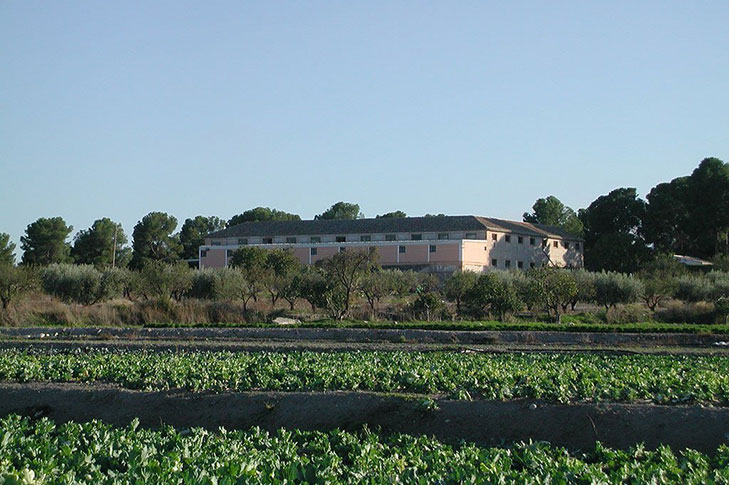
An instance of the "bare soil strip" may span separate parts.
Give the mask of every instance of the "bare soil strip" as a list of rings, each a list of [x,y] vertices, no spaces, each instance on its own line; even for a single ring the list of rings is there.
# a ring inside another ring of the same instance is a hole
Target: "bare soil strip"
[[[492,401],[459,401],[436,399],[437,410],[421,396],[388,395],[357,392],[297,393],[260,392],[232,393],[146,392],[126,390],[102,384],[45,383],[1,383],[0,388],[0,415],[18,413],[36,417],[47,416],[58,422],[98,419],[123,427],[137,416],[142,426],[156,427],[164,423],[180,428],[199,426],[214,430],[221,426],[231,429],[246,429],[254,425],[272,431],[281,427],[309,430],[327,430],[335,428],[354,430],[366,425],[387,432],[433,435],[442,440],[454,443],[464,440],[485,445],[498,445],[517,441],[542,440],[571,449],[591,449],[598,440],[609,446],[624,449],[643,441],[650,449],[664,443],[675,449],[691,448],[710,454],[715,452],[719,445],[729,443],[729,409],[695,406],[661,406],[646,404],[552,404],[523,400],[506,402]]]
[[[62,339],[107,340],[211,340],[234,341],[289,341],[368,343],[400,343],[421,344],[476,345],[607,346],[614,347],[703,347],[722,348],[729,347],[729,336],[718,334],[628,333],[528,331],[460,331],[413,329],[313,328],[162,328],[72,327],[68,328],[52,327],[10,328],[0,328],[0,338],[39,339],[43,340]]]
[[[583,345],[528,345],[524,344],[494,345],[438,344],[412,343],[310,341],[247,341],[199,340],[89,340],[79,339],[73,340],[51,339],[12,339],[4,341],[0,339],[0,349],[14,349],[19,350],[36,349],[42,351],[66,351],[120,350],[131,351],[142,350],[152,352],[174,351],[247,352],[291,352],[295,351],[328,352],[372,351],[427,352],[449,351],[454,352],[476,352],[498,354],[518,352],[525,353],[580,353],[587,352],[614,355],[639,354],[666,355],[729,355],[729,347],[643,347]]]

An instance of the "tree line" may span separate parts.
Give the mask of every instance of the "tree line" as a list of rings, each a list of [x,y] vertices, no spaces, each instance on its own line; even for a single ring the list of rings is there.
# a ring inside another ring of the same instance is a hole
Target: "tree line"
[[[661,256],[643,266],[634,274],[563,269],[547,266],[526,271],[495,271],[481,274],[459,270],[442,281],[431,274],[384,269],[379,266],[377,249],[348,249],[312,266],[302,265],[290,251],[249,246],[235,250],[228,268],[194,270],[183,262],[170,263],[151,261],[140,270],[61,263],[41,267],[0,265],[0,298],[4,309],[30,290],[40,290],[67,303],[90,305],[122,297],[135,301],[180,302],[184,300],[235,301],[242,302],[242,313],[256,320],[263,317],[251,310],[251,302],[257,302],[256,309],[267,307],[271,313],[283,302],[292,312],[298,302],[306,302],[314,313],[324,313],[330,318],[339,320],[351,317],[355,308],[360,319],[364,308],[368,318],[435,320],[491,318],[504,321],[523,311],[558,322],[581,303],[603,307],[607,316],[617,306],[639,302],[645,310],[630,318],[650,319],[661,303],[677,300],[690,304],[702,302],[706,304],[700,317],[705,323],[725,320],[729,312],[729,272],[690,273],[670,256]],[[697,315],[684,313],[676,319],[682,321],[696,321]],[[393,304],[399,306],[397,316],[388,313]]]
[[[151,212],[143,217],[133,228],[131,248],[122,226],[108,218],[97,219],[88,229],[80,230],[71,244],[67,239],[74,229],[60,217],[40,218],[27,226],[25,233],[21,238],[22,265],[47,265],[55,263],[71,263],[92,265],[98,268],[115,267],[141,269],[149,262],[158,261],[170,263],[180,260],[198,258],[198,247],[203,245],[205,236],[209,233],[246,222],[301,220],[299,215],[265,207],[257,207],[233,216],[227,221],[215,216],[198,216],[186,219],[177,233],[178,220],[165,212]],[[358,204],[339,201],[314,218],[319,219],[354,219],[363,217]],[[11,242],[8,234],[0,233],[0,264],[14,264],[16,245]],[[376,217],[407,217],[403,211],[395,211]]]
[[[523,221],[556,226],[573,235],[584,238],[584,258],[586,268],[595,271],[613,271],[631,274],[659,254],[681,254],[714,260],[721,268],[729,265],[729,165],[716,158],[705,158],[691,174],[654,186],[644,200],[639,197],[635,188],[619,188],[599,197],[588,206],[575,212],[554,196],[537,199],[530,212],[523,213]],[[149,261],[173,262],[182,259],[195,259],[206,234],[244,222],[280,220],[301,220],[299,215],[271,208],[257,207],[234,216],[227,221],[215,216],[198,216],[186,219],[177,233],[178,220],[173,216],[162,212],[149,212],[133,228],[131,247],[121,225],[108,218],[98,219],[90,228],[79,231],[71,244],[67,240],[73,228],[60,217],[41,218],[27,226],[21,241],[22,265],[45,265],[56,263],[72,262],[100,267],[128,267],[139,270]],[[358,204],[339,201],[314,219],[355,219],[363,217]],[[13,264],[15,260],[14,245],[7,234],[0,233],[0,264]],[[376,217],[406,217],[404,211],[393,211]],[[426,217],[438,217],[444,214],[426,214]]]

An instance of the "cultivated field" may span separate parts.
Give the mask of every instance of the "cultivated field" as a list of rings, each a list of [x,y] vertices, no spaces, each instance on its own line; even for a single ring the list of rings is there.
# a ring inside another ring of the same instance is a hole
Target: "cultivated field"
[[[78,480],[91,482],[143,480],[148,482],[241,483],[283,481],[371,483],[402,482],[442,483],[512,481],[604,483],[726,483],[729,479],[729,357],[725,334],[637,333],[321,328],[127,328],[7,328],[0,332],[0,413],[4,418],[0,440],[0,476],[30,483]]]

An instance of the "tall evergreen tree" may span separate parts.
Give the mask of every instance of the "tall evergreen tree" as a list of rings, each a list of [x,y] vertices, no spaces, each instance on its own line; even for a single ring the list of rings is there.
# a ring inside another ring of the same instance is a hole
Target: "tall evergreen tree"
[[[121,225],[108,218],[102,218],[95,221],[91,227],[85,230],[81,230],[75,237],[71,253],[74,261],[78,264],[89,264],[99,267],[125,267],[131,258],[131,249],[125,246],[128,241]]]
[[[199,246],[203,245],[205,236],[210,233],[225,228],[225,222],[216,216],[197,216],[193,218],[186,219],[180,230],[180,242],[182,246],[182,257],[186,259],[198,258],[198,254]]]
[[[178,223],[176,218],[163,212],[151,212],[135,225],[133,233],[133,254],[130,266],[136,269],[141,269],[148,261],[159,261],[171,263],[177,260],[182,248],[177,236],[172,235]]]
[[[74,228],[67,225],[61,216],[51,218],[40,218],[26,227],[25,236],[21,236],[21,247],[24,252],[21,262],[26,265],[47,265],[53,263],[71,262],[70,245],[66,240]]]

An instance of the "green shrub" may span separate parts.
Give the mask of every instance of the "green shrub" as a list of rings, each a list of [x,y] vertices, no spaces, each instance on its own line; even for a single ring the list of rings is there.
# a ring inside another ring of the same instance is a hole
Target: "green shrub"
[[[594,282],[595,290],[595,300],[597,304],[604,306],[606,310],[619,304],[626,304],[631,303],[637,300],[642,290],[642,285],[639,279],[622,273],[608,272],[596,273]]]
[[[519,298],[514,287],[509,278],[504,276],[501,272],[491,272],[480,275],[476,283],[467,294],[465,301],[471,311],[478,315],[489,314],[496,315],[500,321],[506,320],[509,316],[523,307],[523,303]]]
[[[675,296],[679,299],[686,302],[693,302],[710,301],[712,297],[713,287],[710,281],[704,277],[700,276],[686,275],[687,276],[680,277],[677,282],[677,288]]]
[[[651,320],[651,313],[645,306],[638,304],[629,304],[625,305],[617,305],[609,309],[605,314],[605,319],[608,324],[623,324],[647,322]]]
[[[66,302],[77,303],[89,305],[123,295],[129,284],[129,271],[117,268],[100,271],[91,265],[57,264],[51,264],[41,270],[40,275],[44,291]]]
[[[655,311],[654,318],[658,321],[668,323],[713,324],[716,320],[716,313],[714,304],[707,302],[691,302],[671,301]]]

